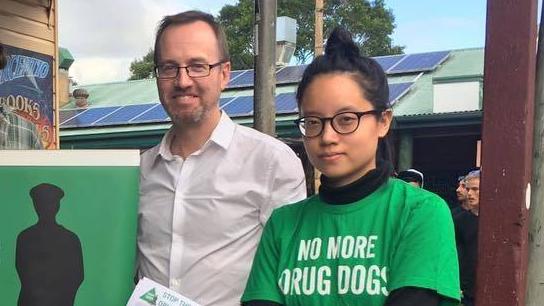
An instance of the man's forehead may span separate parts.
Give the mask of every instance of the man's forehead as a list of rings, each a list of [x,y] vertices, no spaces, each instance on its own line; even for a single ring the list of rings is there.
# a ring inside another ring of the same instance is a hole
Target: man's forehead
[[[467,188],[472,187],[474,187],[479,186],[480,182],[480,179],[478,178],[470,178],[465,181],[465,185]]]
[[[172,25],[166,28],[159,39],[159,57],[163,60],[173,60],[174,57],[179,60],[180,55],[185,61],[190,62],[215,59],[220,57],[219,43],[215,33],[209,24],[200,21],[190,23],[177,25]]]

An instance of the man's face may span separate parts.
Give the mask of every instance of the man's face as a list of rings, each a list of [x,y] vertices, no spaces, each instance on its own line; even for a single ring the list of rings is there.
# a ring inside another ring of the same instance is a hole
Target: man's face
[[[465,181],[467,193],[467,197],[468,205],[470,210],[478,209],[479,207],[479,193],[480,179],[478,178],[472,178]]]
[[[230,61],[210,69],[210,76],[195,78],[188,77],[186,69],[180,69],[178,77],[174,79],[157,79],[160,100],[173,122],[178,127],[182,126],[199,125],[210,121],[211,116],[220,116],[218,102],[221,92],[226,86],[229,80],[230,72]],[[170,64],[181,66],[185,66],[193,64],[214,64],[224,60],[221,56],[216,35],[207,23],[200,21],[187,24],[170,26],[163,33],[159,42],[159,65]]]
[[[458,201],[462,203],[466,201],[467,199],[467,192],[464,180],[460,180],[458,184],[458,188],[456,189],[456,193]]]

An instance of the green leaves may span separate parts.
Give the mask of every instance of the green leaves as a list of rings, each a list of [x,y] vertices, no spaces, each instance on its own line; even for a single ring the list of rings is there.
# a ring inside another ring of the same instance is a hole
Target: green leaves
[[[149,78],[153,77],[154,62],[153,60],[154,52],[151,48],[147,54],[140,59],[136,59],[131,62],[130,68],[130,75],[129,80],[136,80]]]
[[[402,53],[404,47],[392,45],[391,35],[395,27],[393,13],[386,8],[383,0],[370,1],[366,0],[326,0],[325,4],[324,21],[324,37],[326,38],[335,27],[341,25],[351,32],[364,55],[372,56],[396,54]],[[224,28],[228,38],[232,65],[235,70],[253,68],[253,46],[254,0],[241,0],[235,5],[225,5],[219,13],[218,20]],[[277,0],[278,6],[278,16],[288,16],[297,20],[297,47],[295,54],[298,63],[303,63],[310,61],[314,55],[315,0]]]

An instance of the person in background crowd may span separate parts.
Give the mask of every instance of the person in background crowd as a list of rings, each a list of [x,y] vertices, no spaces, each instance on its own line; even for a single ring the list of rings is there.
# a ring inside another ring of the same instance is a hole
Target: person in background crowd
[[[478,237],[479,194],[480,180],[480,170],[476,170],[468,173],[464,179],[465,187],[467,193],[466,209],[454,216],[457,243],[460,269],[460,275],[462,294],[462,301],[465,306],[474,306],[474,304],[477,257]]]
[[[282,305],[312,305],[419,306],[458,305],[460,292],[457,257],[452,219],[447,204],[435,194],[409,185],[391,176],[392,165],[386,139],[393,118],[389,102],[387,78],[381,67],[375,60],[361,55],[349,32],[337,27],[327,41],[325,56],[319,56],[306,68],[296,94],[300,115],[296,122],[303,136],[303,142],[311,163],[322,173],[319,194],[298,203],[281,207],[275,210],[266,225],[242,299],[242,306]]]
[[[397,178],[398,178],[414,186],[419,188],[423,188],[424,181],[424,177],[423,173],[415,169],[408,169],[398,173]]]
[[[457,205],[451,205],[453,206],[452,211],[452,216],[455,218],[456,215],[466,210],[468,210],[467,193],[465,182],[465,176],[461,176],[458,178],[458,182],[456,191],[457,201]]]
[[[225,34],[211,15],[197,11],[188,11],[175,15],[164,17],[157,31],[155,46],[155,74],[160,100],[172,121],[172,126],[158,145],[142,154],[141,165],[138,242],[138,276],[149,278],[176,291],[202,305],[232,306],[238,304],[249,272],[251,263],[265,223],[274,208],[282,204],[298,201],[306,197],[306,185],[301,161],[287,145],[274,138],[235,123],[219,107],[220,94],[229,81],[231,67]]]

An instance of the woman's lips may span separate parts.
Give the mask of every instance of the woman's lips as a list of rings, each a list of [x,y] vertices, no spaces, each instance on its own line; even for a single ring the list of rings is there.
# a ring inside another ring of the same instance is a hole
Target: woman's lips
[[[342,155],[342,153],[332,152],[330,153],[328,153],[320,154],[319,157],[321,159],[324,161],[328,162],[332,162],[338,160]]]

